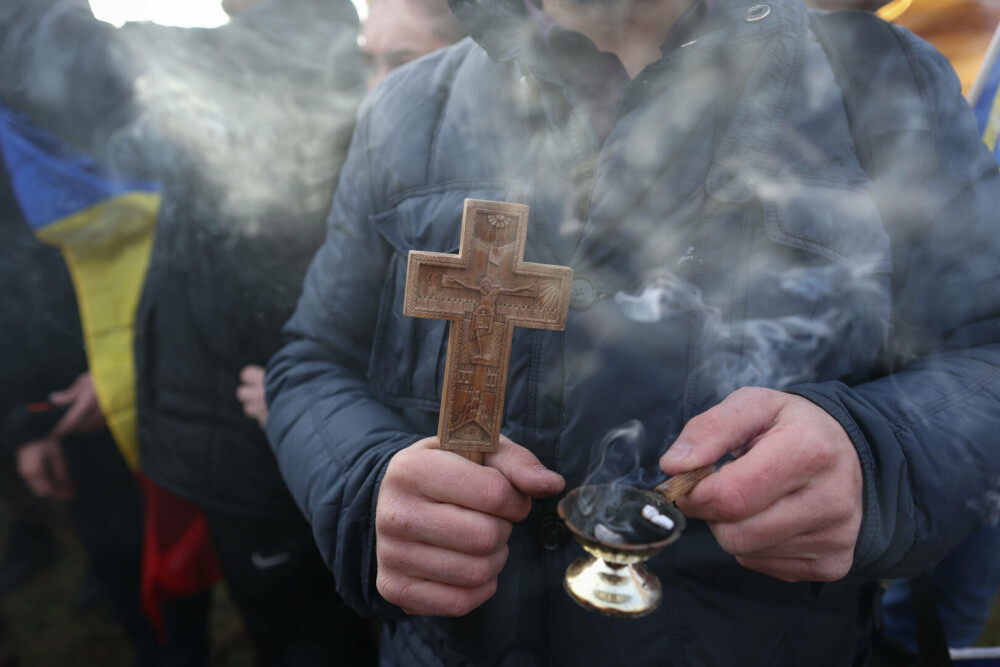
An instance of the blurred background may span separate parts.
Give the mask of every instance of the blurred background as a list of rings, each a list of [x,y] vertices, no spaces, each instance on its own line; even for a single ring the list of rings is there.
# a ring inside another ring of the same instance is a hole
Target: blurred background
[[[158,0],[90,0],[90,4],[96,17],[117,26],[129,21],[150,21],[166,25],[186,27],[217,27],[230,20],[221,7],[221,2],[210,0],[174,0],[170,1]],[[362,20],[366,19],[367,7],[365,0],[352,0]]]

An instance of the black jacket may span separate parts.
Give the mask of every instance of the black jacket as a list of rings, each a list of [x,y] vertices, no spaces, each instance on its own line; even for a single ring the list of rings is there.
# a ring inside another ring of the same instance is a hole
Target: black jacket
[[[42,244],[33,234],[23,217],[11,189],[5,165],[0,159],[0,287],[0,423],[13,407],[46,400],[50,392],[67,388],[87,366],[76,299],[68,271],[59,250]]]

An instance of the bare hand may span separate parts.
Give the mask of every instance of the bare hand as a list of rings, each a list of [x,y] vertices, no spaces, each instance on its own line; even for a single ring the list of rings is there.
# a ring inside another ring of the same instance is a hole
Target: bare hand
[[[498,576],[508,557],[507,543],[515,523],[524,520],[530,512],[532,497],[547,497],[559,493],[566,483],[560,475],[544,468],[530,451],[501,436],[498,452],[487,456],[482,467],[450,452],[437,449],[437,438],[427,438],[397,453],[390,462],[379,491],[376,513],[377,590],[386,600],[414,615],[464,616],[494,595]]]
[[[50,395],[50,400],[53,404],[63,406],[67,405],[71,406],[66,413],[55,426],[51,434],[53,438],[60,439],[68,435],[94,433],[98,432],[106,428],[106,421],[99,405],[90,374],[85,372],[66,390],[55,392]]]
[[[73,484],[66,467],[59,441],[50,437],[30,442],[17,449],[17,469],[27,485],[36,496],[61,500],[71,500],[74,492]]]
[[[265,400],[264,380],[265,376],[265,369],[255,365],[248,365],[241,370],[240,375],[241,383],[237,390],[236,396],[242,405],[246,416],[257,421],[261,429],[265,428],[268,415],[268,410]]]
[[[735,391],[724,402],[691,420],[659,463],[667,474],[676,474],[712,463],[730,451],[739,457],[702,482],[677,504],[686,515],[706,520],[720,545],[744,567],[787,581],[833,581],[843,578],[851,568],[863,512],[861,464],[853,444],[839,423],[825,411],[804,398],[768,389],[750,388]]]

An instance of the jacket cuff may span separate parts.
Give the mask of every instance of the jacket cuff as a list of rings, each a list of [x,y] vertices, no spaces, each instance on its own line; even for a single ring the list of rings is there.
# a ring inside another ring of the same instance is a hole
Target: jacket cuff
[[[385,600],[380,594],[377,589],[376,511],[377,501],[383,480],[390,462],[396,453],[422,439],[416,436],[411,442],[388,453],[380,465],[370,498],[368,534],[365,543],[365,553],[363,559],[366,570],[362,579],[362,590],[364,598],[369,601],[372,609],[378,618],[385,624],[390,636],[394,635],[396,623],[408,619],[409,615],[397,606]]]

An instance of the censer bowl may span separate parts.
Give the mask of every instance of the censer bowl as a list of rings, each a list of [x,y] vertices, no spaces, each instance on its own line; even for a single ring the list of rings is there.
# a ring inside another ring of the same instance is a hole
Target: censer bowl
[[[662,586],[657,577],[642,564],[679,538],[685,527],[685,517],[662,493],[615,484],[583,486],[573,490],[558,503],[557,512],[577,541],[589,555],[579,558],[570,565],[564,579],[564,586],[571,598],[583,607],[608,616],[636,618],[647,615],[657,609],[662,601]],[[594,535],[596,526],[609,517],[629,520],[641,527],[644,519],[630,516],[633,512],[638,514],[644,505],[650,505],[673,521],[674,527],[670,531],[650,530],[628,535],[623,543],[603,541]],[[616,512],[629,512],[629,517],[615,517]]]

